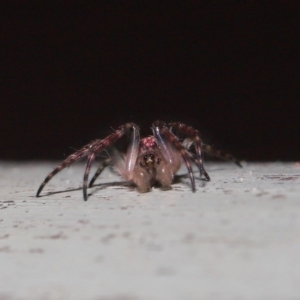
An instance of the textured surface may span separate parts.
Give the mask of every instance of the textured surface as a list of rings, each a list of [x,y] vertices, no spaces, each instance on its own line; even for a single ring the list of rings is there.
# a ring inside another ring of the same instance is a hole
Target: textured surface
[[[84,166],[79,164],[64,171],[49,182],[39,199],[34,196],[39,185],[47,174],[55,167],[56,163],[2,163],[0,174],[0,299],[80,299],[103,300],[176,299],[300,299],[300,163],[265,163],[249,164],[240,169],[231,164],[217,163],[206,164],[212,181],[208,183],[197,181],[197,193],[192,193],[187,179],[175,184],[172,190],[163,192],[158,189],[143,195],[118,182],[119,178],[107,170],[96,183],[87,202],[82,201],[81,184]]]

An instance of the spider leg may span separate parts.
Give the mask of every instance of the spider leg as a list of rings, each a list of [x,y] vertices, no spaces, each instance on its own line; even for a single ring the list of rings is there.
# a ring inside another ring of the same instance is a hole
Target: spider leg
[[[188,154],[190,158],[197,166],[199,170],[200,174],[200,176],[202,175],[199,167],[201,164],[200,160],[198,158],[197,154],[193,153],[194,152],[189,151],[190,147],[194,144],[192,140],[190,138],[186,138],[182,143],[183,146],[188,150]],[[205,169],[202,171],[207,181],[210,181],[210,177],[206,171]],[[204,145],[202,143],[202,150],[205,151]],[[202,163],[203,165],[203,160]]]
[[[199,168],[200,163],[198,159],[196,154],[189,151],[187,151],[188,155],[192,162],[193,161],[195,163],[198,168]],[[203,172],[203,173],[205,177],[206,180],[209,181],[210,181],[210,177],[206,171],[205,168]]]
[[[69,166],[73,163],[77,161],[86,156],[90,152],[90,148],[91,148],[93,144],[98,142],[101,140],[96,140],[85,146],[81,149],[77,151],[71,155],[66,159],[58,166],[48,175],[40,186],[37,192],[36,197],[39,197],[40,194],[46,184],[58,173],[65,168]]]
[[[188,170],[192,188],[193,193],[196,191],[195,184],[195,180],[193,172],[189,158],[188,150],[182,145],[178,139],[168,128],[165,123],[160,121],[155,121],[152,126],[153,133],[162,152],[164,156],[168,159],[168,163],[173,164],[173,155],[172,150],[175,146],[175,148],[180,154],[183,159]]]
[[[92,142],[68,157],[65,161],[57,167],[46,177],[44,181],[39,188],[36,195],[38,197],[46,184],[59,172],[73,163],[84,157],[89,155],[84,176],[84,200],[88,199],[87,198],[86,194],[86,189],[88,177],[91,165],[94,160],[96,155],[104,150],[114,143],[121,137],[126,133],[132,129],[139,128],[133,123],[127,123],[121,127],[113,133],[107,137],[101,140],[99,139]]]
[[[170,132],[173,128],[176,130],[178,130],[184,133],[188,136],[187,143],[190,147],[191,143],[191,140],[195,147],[196,153],[196,157],[195,162],[198,168],[201,175],[199,176],[204,175],[207,181],[210,181],[210,178],[207,172],[204,167],[203,163],[202,154],[202,149],[203,145],[198,131],[192,127],[186,125],[179,122],[174,122],[170,124]]]
[[[241,162],[237,158],[232,155],[221,150],[218,150],[209,145],[202,144],[203,150],[205,152],[210,155],[226,160],[231,161],[237,165],[238,166],[242,168]]]
[[[91,167],[92,164],[96,156],[95,152],[92,152],[89,156],[87,162],[85,171],[83,179],[83,196],[85,201],[87,201],[88,196],[87,193],[87,188],[88,178]]]
[[[136,160],[138,152],[139,137],[139,127],[133,123],[127,123],[114,133],[102,141],[105,146],[97,145],[92,153],[88,158],[84,175],[83,186],[83,190],[84,200],[87,201],[87,190],[88,178],[91,166],[94,160],[95,160],[96,154],[106,149],[108,154],[115,153],[111,158],[110,156],[110,161],[114,162],[120,173],[123,176],[127,179],[130,175],[135,165]],[[131,141],[125,162],[125,172],[121,165],[123,165],[121,156],[118,152],[114,147],[110,147],[120,138],[127,133],[130,133]]]
[[[97,170],[90,182],[88,186],[91,187],[92,187],[95,181],[105,168],[110,164],[111,164],[111,158],[106,158],[108,159],[103,160]]]
[[[242,168],[242,166],[240,160],[239,160],[231,154],[215,148],[209,145],[203,144],[202,145],[202,150],[209,155],[217,157],[221,159],[230,161],[234,163],[238,166]],[[185,138],[182,143],[185,148],[189,150],[190,148],[193,144],[193,140],[189,138]],[[192,153],[194,157],[196,156]]]

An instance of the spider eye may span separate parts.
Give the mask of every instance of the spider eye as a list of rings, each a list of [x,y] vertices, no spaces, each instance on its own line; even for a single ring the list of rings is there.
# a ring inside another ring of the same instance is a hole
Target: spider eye
[[[155,156],[152,154],[148,154],[143,156],[145,157],[143,158],[145,163],[148,164],[153,164],[155,159]]]

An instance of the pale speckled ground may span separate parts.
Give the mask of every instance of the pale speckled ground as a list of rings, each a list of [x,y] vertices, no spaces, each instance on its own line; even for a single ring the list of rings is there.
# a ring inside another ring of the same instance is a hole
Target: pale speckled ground
[[[82,201],[81,182],[84,166],[79,164],[64,171],[56,177],[46,186],[41,198],[34,198],[37,187],[57,163],[9,163],[1,162],[0,167],[0,300],[31,299],[72,299],[113,300],[164,299],[273,299],[287,300],[300,298],[300,163],[265,163],[249,164],[240,169],[231,164],[217,163],[206,164],[212,180],[209,184],[197,180],[198,191],[194,194],[190,190],[188,180],[175,184],[172,190],[163,192],[157,189],[150,193],[141,194],[121,184],[100,184],[119,181],[118,177],[107,171],[91,190],[92,194],[87,202]],[[50,190],[58,193],[47,194]]]

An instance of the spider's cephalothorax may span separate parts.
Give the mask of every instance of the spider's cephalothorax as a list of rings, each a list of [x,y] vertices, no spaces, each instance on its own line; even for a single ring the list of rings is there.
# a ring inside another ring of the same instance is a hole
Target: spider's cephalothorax
[[[50,181],[53,176],[66,167],[84,157],[88,157],[83,179],[83,188],[84,200],[87,200],[87,194],[88,178],[91,166],[97,155],[106,151],[109,157],[102,162],[89,184],[91,186],[107,165],[113,164],[121,176],[126,180],[135,184],[140,192],[145,192],[150,191],[153,186],[157,184],[164,189],[170,188],[175,174],[177,173],[181,166],[183,160],[188,170],[193,192],[195,192],[195,181],[191,163],[197,164],[201,177],[203,174],[208,182],[210,178],[203,165],[202,151],[209,152],[214,155],[229,159],[233,161],[240,166],[239,161],[229,154],[225,154],[219,151],[215,151],[211,148],[202,144],[198,131],[191,127],[175,121],[167,126],[164,122],[156,121],[152,125],[153,136],[142,139],[140,139],[139,127],[133,123],[127,123],[106,138],[93,141],[71,155],[49,174],[39,188],[37,192],[37,198],[48,181]],[[184,136],[182,140],[175,135],[173,131]],[[119,147],[121,141],[123,147]]]
[[[149,174],[151,174],[155,175],[155,171],[156,169],[159,165],[163,158],[160,153],[154,137],[147,137],[149,138],[145,138],[140,141],[139,150],[139,155],[137,159],[137,163],[143,168],[146,169]]]
[[[153,185],[157,183],[164,187],[169,187],[173,178],[173,173],[169,172],[166,168],[166,162],[158,146],[154,137],[150,136],[141,140],[139,147],[139,153],[136,166],[135,171],[137,178],[141,178],[144,180],[137,182],[136,183],[138,187],[139,191],[144,192],[149,191]],[[144,181],[143,185],[142,181]]]

